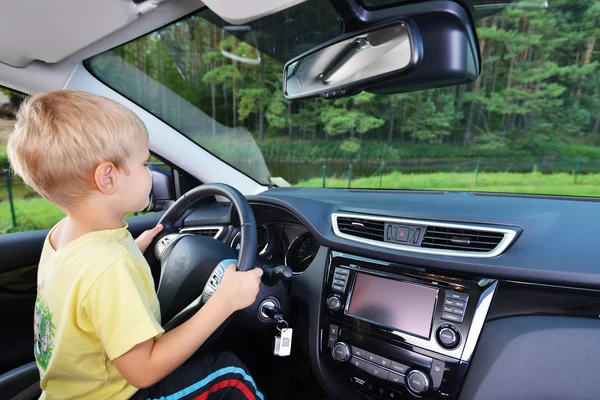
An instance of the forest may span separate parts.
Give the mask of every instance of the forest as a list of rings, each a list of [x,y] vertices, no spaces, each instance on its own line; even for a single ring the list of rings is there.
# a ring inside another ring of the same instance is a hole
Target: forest
[[[313,6],[300,6],[242,27],[227,26],[207,10],[112,50],[112,54],[143,71],[149,78],[159,82],[214,119],[212,135],[216,135],[216,123],[231,127],[245,127],[254,135],[268,161],[309,158],[313,160],[335,159],[386,160],[432,157],[484,155],[508,157],[525,155],[562,157],[565,147],[576,145],[587,148],[600,145],[600,71],[598,67],[600,45],[597,40],[600,29],[600,2],[593,0],[550,0],[547,10],[510,8],[477,20],[477,30],[483,62],[481,76],[471,84],[411,93],[380,95],[364,92],[357,96],[334,100],[316,99],[290,102],[283,99],[281,87],[283,62],[320,42],[340,34],[340,29],[327,2],[307,2]],[[120,91],[131,91],[131,85],[138,85],[134,102],[150,105],[150,111],[160,116],[166,112],[145,99],[161,97],[159,93],[150,93],[144,81],[120,83],[115,76],[109,85]],[[88,64],[101,79],[110,72],[111,63],[99,55]],[[584,156],[600,159],[600,153],[588,150]]]

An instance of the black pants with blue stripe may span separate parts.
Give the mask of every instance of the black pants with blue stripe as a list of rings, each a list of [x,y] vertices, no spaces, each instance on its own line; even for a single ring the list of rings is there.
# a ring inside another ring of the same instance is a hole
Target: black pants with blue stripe
[[[192,357],[163,380],[148,388],[142,389],[133,396],[132,400],[158,399],[163,400],[215,400],[219,399],[244,400],[264,400],[264,396],[258,389],[253,379],[242,362],[234,354],[227,352],[207,354]]]

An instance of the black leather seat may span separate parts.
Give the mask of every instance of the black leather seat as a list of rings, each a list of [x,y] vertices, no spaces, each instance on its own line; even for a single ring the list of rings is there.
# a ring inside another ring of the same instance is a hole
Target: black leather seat
[[[15,400],[30,400],[39,398],[41,394],[41,389],[39,385],[39,372],[35,362],[32,362],[0,375],[0,391],[2,399]]]

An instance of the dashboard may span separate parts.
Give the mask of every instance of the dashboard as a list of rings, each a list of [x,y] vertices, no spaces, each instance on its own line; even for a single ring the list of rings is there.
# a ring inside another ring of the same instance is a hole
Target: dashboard
[[[308,267],[316,255],[319,246],[314,236],[305,228],[301,225],[292,223],[280,223],[272,222],[270,223],[260,223],[257,228],[258,238],[257,254],[261,257],[265,258],[278,264],[290,266],[294,273],[301,273]],[[241,237],[239,228],[234,228],[231,241],[229,243],[230,247],[239,252]]]
[[[317,379],[332,397],[351,399],[593,399],[600,390],[600,382],[596,377],[595,354],[600,354],[600,254],[597,248],[595,222],[600,215],[600,202],[586,199],[478,194],[457,192],[386,191],[278,188],[248,198],[257,219],[259,242],[256,254],[294,269],[290,290],[292,300],[305,306],[302,346],[309,356]],[[226,204],[209,205],[185,217],[184,229],[191,229],[200,222],[223,227],[218,238],[236,249],[239,238],[235,215]]]
[[[295,217],[284,209],[254,202],[252,206],[257,223],[257,255],[274,263],[289,266],[295,274],[303,273],[313,261],[320,247],[314,235]],[[241,236],[237,215],[230,212],[229,206],[206,204],[187,216],[181,231],[207,235],[224,242],[237,252],[240,248]]]

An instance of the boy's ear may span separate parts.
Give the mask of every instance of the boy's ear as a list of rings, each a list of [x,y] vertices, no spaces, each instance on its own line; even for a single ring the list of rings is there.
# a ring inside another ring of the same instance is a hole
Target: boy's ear
[[[115,193],[116,189],[116,168],[113,163],[109,162],[103,162],[97,166],[94,172],[94,178],[95,184],[98,190],[104,194],[111,195]]]

